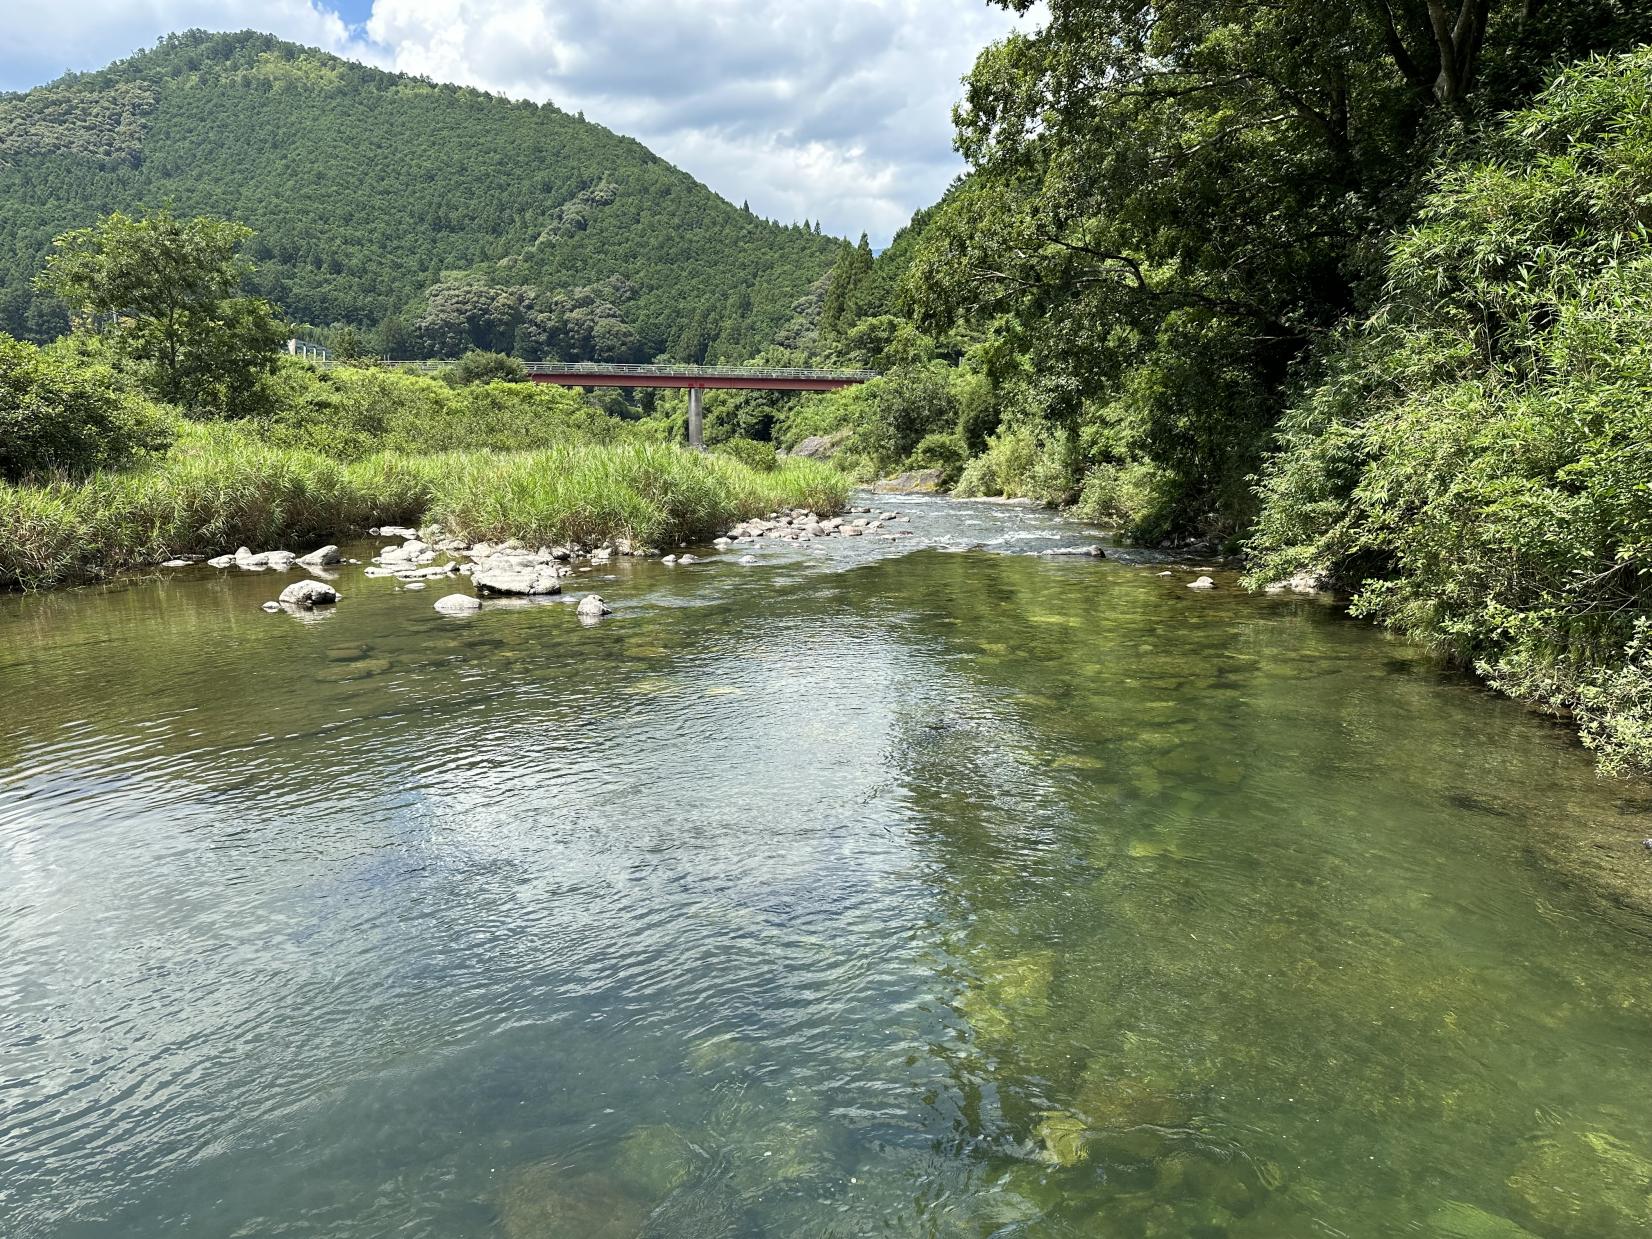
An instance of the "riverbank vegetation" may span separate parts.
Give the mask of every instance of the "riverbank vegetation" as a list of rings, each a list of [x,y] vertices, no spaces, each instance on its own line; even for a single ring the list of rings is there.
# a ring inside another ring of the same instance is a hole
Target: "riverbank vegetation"
[[[622,536],[639,545],[665,547],[709,540],[740,520],[785,507],[828,511],[843,506],[848,486],[841,473],[815,461],[789,461],[774,470],[753,469],[727,455],[694,453],[674,444],[631,440],[600,442],[574,437],[534,451],[451,451],[417,454],[383,450],[345,461],[307,449],[275,446],[248,428],[186,424],[168,451],[133,468],[96,470],[88,475],[0,484],[0,588],[44,589],[152,566],[175,556],[220,554],[240,546],[305,550],[386,524],[441,524],[451,535],[471,540],[516,538],[532,545],[577,543],[593,547]]]
[[[1246,556],[1252,586],[1304,573],[1352,594],[1355,610],[1430,644],[1515,696],[1576,719],[1609,770],[1652,770],[1652,451],[1652,366],[1644,336],[1652,305],[1652,255],[1645,204],[1652,192],[1651,18],[1635,5],[1511,3],[1418,6],[1218,5],[1102,6],[1055,2],[1047,25],[983,52],[956,117],[970,173],[875,261],[845,248],[833,273],[836,317],[820,324],[821,354],[886,368],[881,386],[809,400],[775,421],[783,436],[833,434],[850,470],[860,476],[943,463],[959,494],[1013,494],[1068,506],[1144,542],[1221,549]]]
[[[437,523],[462,538],[598,545],[620,537],[645,547],[708,540],[737,521],[780,508],[837,509],[846,499],[848,480],[823,462],[777,459],[770,445],[752,443],[705,455],[666,441],[664,425],[621,406],[621,417],[567,390],[496,378],[498,367],[484,358],[441,378],[368,367],[317,368],[276,354],[273,306],[237,295],[244,231],[210,219],[181,220],[164,211],[137,220],[117,216],[63,238],[43,281],[76,309],[77,332],[43,348],[0,336],[0,588],[40,588],[88,580],[182,556],[339,540],[377,525]]]

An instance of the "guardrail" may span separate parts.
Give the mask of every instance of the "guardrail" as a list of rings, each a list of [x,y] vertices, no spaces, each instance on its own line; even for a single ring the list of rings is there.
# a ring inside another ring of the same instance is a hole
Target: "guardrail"
[[[879,377],[879,372],[868,370],[836,370],[813,368],[799,368],[712,366],[685,364],[631,364],[588,362],[572,363],[530,363],[524,366],[527,374],[562,375],[579,374],[626,375],[665,377],[699,377],[762,378],[863,381]]]

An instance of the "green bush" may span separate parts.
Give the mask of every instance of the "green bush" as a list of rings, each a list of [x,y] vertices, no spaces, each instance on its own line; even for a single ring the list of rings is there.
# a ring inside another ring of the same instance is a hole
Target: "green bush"
[[[1354,609],[1444,649],[1514,695],[1575,716],[1609,769],[1652,769],[1647,707],[1652,694],[1644,620],[1652,596],[1652,358],[1652,256],[1644,205],[1652,196],[1652,51],[1582,66],[1562,76],[1533,109],[1505,122],[1489,160],[1443,171],[1415,226],[1399,239],[1389,264],[1387,298],[1376,317],[1344,340],[1327,361],[1323,380],[1291,414],[1263,485],[1264,510],[1252,544],[1257,584],[1303,569],[1328,569],[1356,592]]]
[[[986,451],[967,463],[952,493],[961,497],[992,497],[999,496],[1029,498],[1050,505],[1064,504],[1072,497],[1066,469],[1056,445],[1048,436],[1029,426],[1003,427],[989,439]]]
[[[608,442],[651,436],[659,429],[647,423],[625,422],[590,406],[572,389],[529,383],[493,383],[454,387],[424,375],[384,369],[337,367],[322,372],[297,362],[283,366],[276,376],[274,410],[259,422],[260,432],[273,444],[319,452],[343,460],[356,459],[384,450],[418,453],[485,450],[508,451],[542,449],[573,440]]]
[[[1153,518],[1164,509],[1166,494],[1175,488],[1175,480],[1166,477],[1158,467],[1149,462],[1137,460],[1124,463],[1105,463],[1094,465],[1086,475],[1078,498],[1073,507],[1073,514],[1083,520],[1107,523],[1128,528],[1138,537],[1148,541],[1165,535],[1153,525]]]
[[[140,454],[163,449],[171,438],[170,420],[161,408],[127,389],[110,367],[74,353],[68,345],[38,348],[0,333],[0,479],[14,481],[33,475],[86,473],[96,468],[119,465]]]
[[[712,451],[738,460],[749,468],[761,472],[771,472],[779,465],[778,451],[773,444],[744,438],[732,438],[715,445]]]
[[[943,476],[943,484],[949,487],[957,481],[968,457],[968,450],[961,436],[955,433],[935,433],[926,436],[915,446],[905,463],[904,467],[910,470],[929,469],[941,469]]]
[[[499,382],[520,383],[528,381],[523,362],[506,354],[471,349],[453,365],[442,371],[443,381],[456,388]]]

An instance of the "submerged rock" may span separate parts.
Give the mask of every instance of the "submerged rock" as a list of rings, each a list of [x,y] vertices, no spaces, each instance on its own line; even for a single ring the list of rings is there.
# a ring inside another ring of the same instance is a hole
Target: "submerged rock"
[[[660,1124],[635,1128],[623,1140],[612,1164],[613,1171],[629,1189],[646,1198],[660,1199],[686,1181],[703,1155],[671,1125]]]
[[[1492,1214],[1470,1204],[1452,1201],[1445,1204],[1431,1215],[1428,1222],[1427,1233],[1440,1239],[1537,1239],[1532,1233],[1509,1219]]]
[[[469,614],[480,610],[482,604],[477,598],[462,594],[451,594],[439,599],[434,605],[435,610],[444,614]]]
[[[320,605],[329,605],[340,601],[340,596],[334,588],[326,583],[310,579],[296,582],[284,589],[279,598],[280,604],[308,609]]]
[[[1644,1234],[1652,1230],[1652,1163],[1608,1133],[1575,1130],[1541,1142],[1506,1180],[1509,1191],[1520,1207],[1517,1215],[1545,1234],[1589,1236]]]
[[[1201,576],[1192,582],[1188,583],[1187,588],[1199,590],[1207,590],[1214,589],[1216,584],[1213,579],[1208,576]]]
[[[576,1239],[635,1239],[646,1223],[650,1210],[647,1203],[625,1191],[617,1181],[599,1174],[572,1174],[554,1159],[528,1167],[510,1178],[500,1200],[500,1219],[506,1239]]]
[[[1087,1139],[1089,1132],[1083,1120],[1065,1111],[1046,1111],[1034,1132],[1040,1147],[1041,1159],[1059,1167],[1071,1167],[1088,1159]]]
[[[268,601],[262,604],[261,610],[270,613],[278,613],[282,610],[281,603],[274,601]]]

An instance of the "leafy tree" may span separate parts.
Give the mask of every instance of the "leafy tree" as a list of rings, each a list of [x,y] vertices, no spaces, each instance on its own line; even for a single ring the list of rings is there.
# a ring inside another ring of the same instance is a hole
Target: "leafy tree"
[[[821,329],[828,337],[839,336],[846,332],[869,309],[874,261],[867,234],[863,233],[857,246],[843,244],[830,273],[827,293],[821,316]]]
[[[497,382],[527,382],[527,377],[522,362],[505,354],[474,350],[467,353],[453,366],[441,375],[451,386],[460,387]]]
[[[1317,383],[1284,422],[1283,446],[1266,473],[1262,516],[1252,543],[1258,584],[1301,571],[1329,574],[1356,591],[1355,608],[1448,651],[1513,693],[1576,716],[1610,767],[1652,770],[1652,407],[1652,342],[1652,249],[1645,208],[1652,195],[1652,50],[1569,70],[1534,106],[1499,125],[1485,159],[1440,168],[1417,219],[1392,248],[1382,300],[1368,321],[1339,338]]]
[[[173,437],[160,409],[129,390],[108,366],[62,345],[41,349],[0,333],[0,480],[15,482],[27,476],[87,472],[96,468],[124,464],[137,454],[165,449]]]
[[[1230,534],[1249,518],[1248,486],[1301,361],[1376,292],[1386,236],[1409,218],[1436,152],[1462,142],[1482,117],[1520,101],[1538,84],[1531,67],[1643,38],[1652,19],[1645,7],[1603,0],[1565,6],[1510,0],[1373,0],[1252,2],[1248,0],[1052,0],[1046,25],[988,48],[979,58],[954,119],[971,172],[928,223],[902,293],[928,329],[939,335],[956,323],[1002,324],[1013,354],[1083,396],[1044,402],[1064,428],[1098,418],[1171,481],[1167,529]]]
[[[135,219],[116,212],[93,226],[59,235],[38,286],[72,307],[84,327],[107,330],[119,355],[138,364],[151,394],[197,413],[220,415],[250,412],[262,377],[273,371],[282,330],[269,303],[240,293],[248,268],[237,252],[252,233],[240,224],[212,218],[180,219],[167,209]]]

